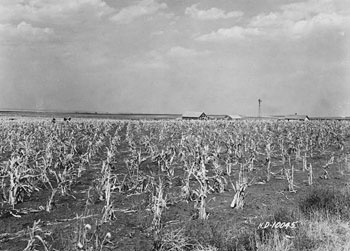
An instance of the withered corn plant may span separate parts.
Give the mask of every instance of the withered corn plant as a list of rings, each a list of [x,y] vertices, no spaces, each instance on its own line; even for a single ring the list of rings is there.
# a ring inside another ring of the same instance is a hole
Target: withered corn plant
[[[48,251],[49,249],[47,243],[42,236],[43,232],[42,229],[39,224],[40,224],[40,220],[36,221],[34,221],[32,228],[28,227],[29,241],[28,239],[27,245],[24,249],[23,251],[29,251],[36,250],[37,243],[38,241],[45,251]]]
[[[307,159],[306,152],[302,158],[303,171],[306,171],[307,169]]]
[[[312,165],[310,162],[309,165],[306,169],[307,172],[308,170],[308,184],[311,186],[313,183],[313,170]]]
[[[243,209],[245,200],[245,191],[248,185],[247,183],[241,183],[237,182],[235,188],[234,186],[235,193],[234,197],[231,203],[230,207],[234,209]]]
[[[267,178],[267,182],[269,182],[271,178],[271,155],[272,151],[271,147],[271,143],[268,143],[265,148],[266,156],[266,162]]]
[[[39,191],[37,179],[38,175],[34,174],[32,169],[28,168],[26,160],[18,156],[12,156],[8,162],[5,171],[6,176],[2,178],[3,196],[8,203],[13,207],[19,202],[23,201],[25,196],[29,196],[35,191]]]
[[[291,192],[295,193],[296,192],[294,182],[294,164],[293,166],[292,164],[291,169],[287,169],[285,175],[288,182],[288,191]]]
[[[195,207],[198,211],[198,215],[199,219],[204,220],[208,219],[208,215],[206,211],[206,201],[207,195],[209,191],[208,186],[208,182],[207,171],[205,165],[203,161],[204,158],[202,157],[198,167],[193,174],[197,181],[198,181],[199,187],[199,188],[193,191],[196,193]]]
[[[104,223],[109,221],[110,220],[114,220],[115,218],[114,212],[115,212],[111,198],[112,189],[112,185],[114,182],[111,173],[110,167],[104,162],[104,165],[102,169],[103,174],[104,172],[102,189],[104,193],[104,196],[99,198],[105,200],[105,205],[102,211],[102,220],[100,220]]]
[[[235,185],[232,184],[235,194],[230,206],[231,208],[236,209],[243,209],[245,200],[245,191],[249,184],[248,183],[248,178],[246,173],[244,170],[244,166],[245,165],[241,164],[240,169],[238,181],[236,181]]]
[[[159,180],[158,184],[154,184],[154,190],[155,188],[154,194],[152,198],[152,208],[151,208],[153,215],[152,225],[153,237],[154,245],[154,249],[157,250],[160,248],[162,242],[162,238],[161,234],[163,226],[162,219],[162,214],[163,212],[166,208],[166,203],[167,197],[164,193],[163,183],[162,182],[161,178],[159,178]]]
[[[191,193],[190,180],[192,176],[194,171],[195,163],[193,162],[188,161],[184,161],[184,183],[181,189],[183,199],[188,202],[189,201],[191,200]]]

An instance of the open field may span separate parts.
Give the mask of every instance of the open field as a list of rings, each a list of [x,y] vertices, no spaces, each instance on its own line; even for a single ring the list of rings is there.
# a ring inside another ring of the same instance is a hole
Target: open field
[[[17,119],[20,117],[26,117],[33,118],[31,117],[51,118],[55,118],[59,120],[63,120],[63,118],[71,117],[72,119],[76,118],[83,119],[104,119],[127,120],[153,120],[168,119],[172,119],[181,118],[181,114],[148,114],[126,113],[113,114],[111,113],[104,113],[82,112],[54,112],[44,111],[40,112],[32,111],[0,111],[0,117],[7,117],[10,119]]]
[[[69,122],[59,121],[52,123],[50,118],[18,118],[11,120],[4,116],[0,120],[0,195],[0,250],[217,250],[350,250],[350,244],[350,187],[350,121],[326,121],[292,122],[263,120],[259,121],[196,121],[162,120],[157,121],[76,119]],[[274,229],[265,222],[284,222],[283,227]]]

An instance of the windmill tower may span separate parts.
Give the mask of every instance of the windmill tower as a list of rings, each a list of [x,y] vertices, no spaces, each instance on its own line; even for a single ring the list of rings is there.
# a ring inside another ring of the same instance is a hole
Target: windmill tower
[[[259,97],[258,102],[258,116],[260,119],[261,115],[261,105],[262,101]]]

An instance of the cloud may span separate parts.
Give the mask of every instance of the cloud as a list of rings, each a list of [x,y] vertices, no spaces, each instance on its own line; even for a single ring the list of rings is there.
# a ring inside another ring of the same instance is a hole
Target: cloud
[[[164,34],[165,32],[162,30],[158,30],[160,31],[155,31],[151,33],[151,36],[160,36]]]
[[[171,65],[175,62],[173,60],[179,59],[183,60],[184,59],[191,59],[196,57],[203,56],[210,54],[210,51],[207,50],[203,51],[196,50],[194,49],[186,48],[179,46],[175,46],[168,49],[160,49],[152,50],[142,54],[129,57],[125,59],[123,64],[126,69],[134,71],[135,70],[139,72],[143,72],[149,70],[160,70],[162,71],[171,69]]]
[[[199,51],[192,49],[190,49],[178,46],[176,46],[171,48],[170,48],[168,52],[167,53],[168,56],[173,57],[190,57],[201,56],[206,55],[210,53],[209,51]]]
[[[206,20],[226,19],[231,18],[237,18],[242,17],[244,13],[241,11],[234,11],[225,13],[225,11],[221,9],[215,8],[216,7],[206,10],[201,10],[197,8],[198,4],[195,4],[191,6],[186,8],[185,13],[195,19]]]
[[[272,12],[268,14],[260,14],[252,18],[252,19],[250,22],[250,26],[255,27],[260,27],[258,28],[267,27],[280,27],[282,24],[281,20],[281,16],[277,13]]]
[[[54,34],[53,30],[49,28],[42,28],[34,27],[30,24],[27,23],[23,21],[17,25],[5,24],[0,24],[0,41],[14,41],[18,42],[23,41],[47,41],[52,38],[53,38]]]
[[[126,7],[122,9],[116,14],[110,18],[111,20],[116,22],[119,23],[129,23],[135,19],[141,17],[141,16],[150,15],[155,13],[160,10],[168,8],[166,7],[168,6],[164,3],[158,3],[157,1],[153,0],[142,0],[137,4]]]
[[[6,41],[6,44],[12,44],[16,45],[21,43],[34,42],[41,41],[39,42],[62,41],[72,41],[76,37],[87,36],[91,35],[93,30],[96,30],[101,21],[105,20],[104,18],[115,10],[101,0],[62,0],[58,1],[52,0],[0,0],[0,9],[1,41]]]
[[[240,40],[250,36],[255,36],[261,34],[261,32],[256,28],[246,28],[239,26],[235,26],[231,28],[222,28],[216,31],[206,34],[199,36],[195,39],[198,41],[216,41],[235,40]]]
[[[288,37],[297,39],[306,36],[314,31],[322,29],[324,30],[329,28],[336,29],[349,29],[350,20],[350,16],[346,14],[341,14],[342,10],[338,9],[332,0],[310,0],[305,2],[293,3],[281,6],[279,11],[272,12],[267,14],[262,13],[252,18],[248,26],[251,28],[257,28],[263,31],[271,37],[287,36]]]
[[[137,56],[132,56],[124,60],[124,65],[126,69],[137,70],[137,71],[142,70],[164,70],[169,69],[169,65],[167,63],[163,54],[158,51],[154,50],[148,52],[143,55]]]
[[[284,17],[290,20],[295,20],[306,19],[311,17],[316,14],[321,13],[331,13],[336,11],[336,8],[333,0],[309,0],[304,2],[289,3],[291,4],[282,5],[280,8]]]
[[[304,2],[299,2],[283,5],[276,11],[268,13],[261,13],[251,18],[245,25],[239,26],[235,26],[231,28],[222,28],[216,31],[196,37],[196,41],[219,41],[243,39],[252,36],[257,36],[265,38],[272,38],[285,37],[293,39],[298,39],[306,36],[316,31],[329,30],[337,30],[339,35],[350,30],[350,14],[343,9],[338,7],[343,0],[331,1],[333,0],[309,0]],[[199,11],[195,4],[186,10],[188,15],[199,17],[199,13],[204,16],[205,11]],[[216,11],[217,16],[224,15],[224,12]]]
[[[29,0],[25,1],[17,0],[3,0],[0,5],[0,22],[10,23],[11,22],[28,21],[43,22],[50,20],[64,22],[73,22],[78,18],[80,22],[83,19],[90,19],[93,17],[99,18],[112,12],[114,10],[102,0],[62,0],[58,1],[50,0]]]
[[[307,20],[301,20],[294,23],[291,28],[290,32],[292,36],[297,37],[304,36],[302,35],[308,34],[317,29],[334,28],[343,28],[346,23],[346,22],[350,21],[350,19],[337,14],[336,13],[328,14],[321,13]]]

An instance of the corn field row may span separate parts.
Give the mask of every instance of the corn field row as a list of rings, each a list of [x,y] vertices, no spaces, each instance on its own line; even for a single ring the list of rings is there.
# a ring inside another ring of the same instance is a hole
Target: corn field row
[[[197,218],[204,220],[211,216],[207,212],[207,198],[209,194],[233,191],[230,207],[236,210],[244,208],[244,195],[247,188],[256,183],[257,173],[263,174],[262,183],[267,183],[277,176],[285,180],[289,192],[298,192],[293,180],[295,169],[301,169],[311,187],[313,183],[313,167],[310,161],[316,158],[323,161],[321,167],[324,171],[324,178],[327,178],[329,168],[336,163],[346,171],[349,167],[348,159],[350,155],[346,146],[346,141],[350,134],[350,123],[335,121],[322,122],[244,121],[137,121],[78,120],[54,123],[40,119],[14,121],[1,120],[0,143],[0,202],[3,208],[7,207],[12,214],[17,204],[30,199],[32,194],[49,189],[50,195],[40,209],[50,213],[56,196],[74,196],[70,189],[93,165],[98,167],[96,182],[89,188],[88,197],[92,189],[105,204],[101,213],[100,225],[115,220],[116,205],[113,201],[113,192],[130,196],[146,193],[150,195],[149,208],[153,215],[151,226],[156,248],[161,249],[162,214],[168,207],[181,201],[193,203]],[[174,196],[168,192],[175,186],[181,186],[180,192]],[[88,245],[88,241],[83,239],[76,245],[81,246]],[[102,251],[105,240],[96,244]],[[278,167],[280,172],[273,172],[271,167]],[[35,242],[32,237],[28,249]],[[44,239],[39,239],[40,243],[46,246]]]

